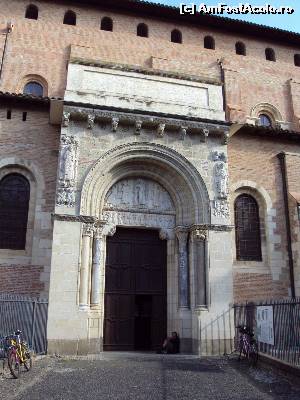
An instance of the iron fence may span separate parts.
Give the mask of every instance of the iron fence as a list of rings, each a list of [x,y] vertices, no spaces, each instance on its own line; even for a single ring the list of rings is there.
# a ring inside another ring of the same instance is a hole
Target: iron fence
[[[300,298],[287,299],[244,304],[238,305],[234,305],[234,311],[235,327],[242,325],[247,325],[254,331],[258,344],[259,352],[266,354],[293,365],[300,367]],[[238,329],[236,328],[235,340],[238,344],[239,334]]]
[[[46,331],[47,323],[48,301],[42,299],[6,294],[0,294],[0,337],[13,333],[17,330],[21,330],[24,338],[35,353],[40,354],[46,353],[47,349],[47,342]]]

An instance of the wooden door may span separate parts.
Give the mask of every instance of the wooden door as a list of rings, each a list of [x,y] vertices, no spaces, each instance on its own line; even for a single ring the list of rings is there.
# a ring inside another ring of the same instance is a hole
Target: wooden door
[[[104,350],[155,350],[160,346],[166,334],[166,318],[167,314],[166,293],[167,285],[166,254],[166,242],[159,239],[158,232],[153,230],[147,230],[118,228],[115,235],[107,239],[107,247],[105,295],[104,342]]]

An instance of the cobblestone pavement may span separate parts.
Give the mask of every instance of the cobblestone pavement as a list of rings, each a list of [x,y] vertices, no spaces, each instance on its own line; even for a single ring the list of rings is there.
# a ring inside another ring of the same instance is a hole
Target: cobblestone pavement
[[[200,359],[194,356],[180,356],[148,354],[124,353],[104,353],[96,358],[84,359],[70,359],[45,357],[35,362],[33,370],[29,372],[23,372],[18,380],[12,379],[7,369],[0,370],[0,399],[45,400],[90,400],[94,399],[133,400],[153,399],[158,400],[262,400],[300,400],[300,388],[291,380],[271,370],[249,368],[245,361],[238,362],[236,358],[204,358]]]

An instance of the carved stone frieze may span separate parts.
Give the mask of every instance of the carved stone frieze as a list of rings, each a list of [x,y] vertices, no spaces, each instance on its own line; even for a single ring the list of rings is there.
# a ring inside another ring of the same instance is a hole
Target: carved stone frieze
[[[82,215],[78,215],[60,214],[52,214],[53,219],[60,221],[73,222],[81,222],[87,224],[94,224],[98,219],[95,217]]]
[[[105,209],[134,210],[146,210],[149,212],[158,212],[162,213],[169,212],[174,212],[174,206],[169,194],[161,185],[149,179],[139,178],[131,178],[127,179],[124,179],[116,183],[108,192],[105,199]]]
[[[121,211],[103,211],[103,217],[109,224],[123,226],[134,226],[132,227],[140,226],[145,227],[158,228],[173,229],[175,225],[175,215],[166,215],[146,213],[131,212]]]
[[[222,218],[226,219],[229,218],[230,214],[229,208],[229,204],[227,200],[215,200],[214,203],[214,208],[213,212],[214,216],[219,217],[217,218]]]
[[[77,171],[78,153],[78,139],[72,136],[68,136],[63,134],[61,137],[60,145],[59,168],[58,178],[57,199],[57,205],[64,205],[72,207],[75,203],[75,191]]]

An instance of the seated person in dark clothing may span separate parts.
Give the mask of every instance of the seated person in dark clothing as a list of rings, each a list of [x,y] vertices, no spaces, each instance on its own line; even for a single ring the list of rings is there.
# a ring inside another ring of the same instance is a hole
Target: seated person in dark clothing
[[[171,354],[178,354],[180,351],[180,339],[178,334],[176,333],[178,332],[172,332],[171,337],[166,338],[163,344],[162,349],[162,353]]]

